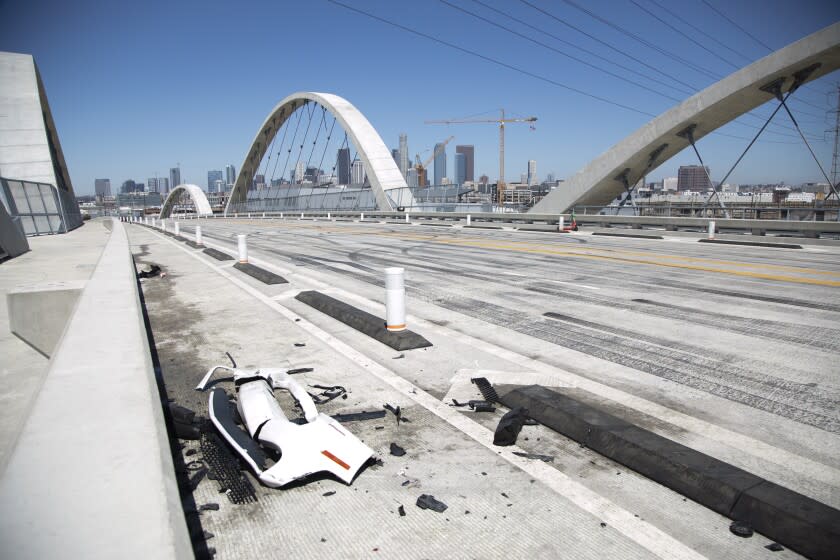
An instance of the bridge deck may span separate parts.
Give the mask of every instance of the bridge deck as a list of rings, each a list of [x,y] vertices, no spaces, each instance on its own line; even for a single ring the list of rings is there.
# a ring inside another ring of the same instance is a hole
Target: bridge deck
[[[391,418],[347,425],[381,455],[385,465],[363,472],[350,488],[327,479],[284,491],[258,487],[258,504],[235,506],[219,498],[214,481],[202,481],[195,493],[196,503],[220,502],[221,510],[202,514],[201,523],[216,536],[208,544],[231,558],[284,552],[315,556],[367,556],[379,551],[407,557],[451,556],[457,550],[476,556],[646,557],[652,555],[748,558],[758,555],[769,541],[759,536],[744,541],[728,533],[728,520],[542,427],[526,427],[517,444],[523,451],[554,456],[550,464],[501,453],[489,443],[500,413],[470,416],[446,405],[451,398],[478,398],[468,380],[478,374],[503,383],[535,383],[563,387],[585,400],[658,433],[836,507],[840,507],[840,472],[834,463],[840,449],[840,386],[836,378],[840,308],[840,246],[807,245],[801,250],[703,244],[685,235],[656,240],[347,222],[202,219],[204,243],[234,254],[237,233],[248,233],[251,261],[283,275],[291,284],[267,286],[166,236],[137,226],[128,228],[139,261],[160,263],[170,275],[143,284],[167,393],[181,404],[206,411],[206,396],[191,390],[200,375],[230,351],[241,364],[316,368],[304,376],[306,383],[341,384],[351,390],[350,398],[323,405],[326,413],[379,409],[384,402],[402,405],[411,423],[396,425]],[[382,316],[383,267],[405,266],[410,327],[433,342],[434,347],[400,354],[294,300],[297,291],[315,289]],[[431,494],[451,506],[443,515],[418,510],[413,503],[421,493]],[[390,457],[387,446],[393,441],[408,449],[405,458]],[[190,237],[195,221],[181,221],[181,231]],[[404,519],[396,513],[400,504],[408,511]]]

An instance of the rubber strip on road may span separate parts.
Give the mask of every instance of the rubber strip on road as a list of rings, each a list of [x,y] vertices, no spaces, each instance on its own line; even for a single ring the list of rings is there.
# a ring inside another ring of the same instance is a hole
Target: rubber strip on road
[[[653,235],[632,234],[626,233],[598,232],[593,232],[592,235],[601,236],[621,237],[630,238],[651,239],[655,239],[662,240],[663,236]]]
[[[289,283],[286,279],[274,273],[249,263],[234,263],[234,268],[267,284],[271,285]]]
[[[399,351],[408,350],[432,346],[430,342],[420,335],[408,330],[397,332],[391,332],[386,329],[384,320],[360,309],[316,291],[302,291],[294,298],[369,336]]]
[[[234,258],[226,253],[212,248],[206,248],[203,252],[208,255],[218,260],[223,261],[230,260],[234,260]]]
[[[525,386],[498,386],[502,403],[509,408],[526,407],[529,417],[548,427],[724,516],[749,524],[753,529],[813,559],[835,558],[840,546],[840,511],[727,463],[656,434],[563,394],[538,385]]]
[[[752,246],[778,248],[802,249],[802,246],[797,244],[760,242],[742,241],[702,238],[697,241],[704,243],[724,244],[735,245]]]

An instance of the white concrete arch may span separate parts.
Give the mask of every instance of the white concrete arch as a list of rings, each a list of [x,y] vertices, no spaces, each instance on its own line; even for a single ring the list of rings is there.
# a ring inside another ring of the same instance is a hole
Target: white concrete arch
[[[728,76],[654,119],[589,163],[582,170],[555,189],[530,210],[535,213],[564,213],[578,205],[605,206],[625,190],[623,175],[630,185],[690,145],[686,135],[679,134],[691,127],[695,141],[772,99],[774,94],[763,88],[781,79],[781,91],[786,93],[800,76],[803,84],[840,68],[840,21],[783,48]]]
[[[209,216],[213,214],[211,206],[206,195],[201,188],[193,184],[181,184],[171,190],[162,206],[159,217],[162,219],[170,216],[175,205],[180,199],[181,195],[185,192],[190,196],[196,209],[196,213],[200,216]]]
[[[395,189],[407,189],[407,185],[390,152],[374,128],[361,112],[345,99],[333,94],[309,92],[297,92],[288,96],[278,103],[261,126],[241,166],[225,210],[226,215],[231,209],[233,204],[246,202],[248,186],[252,181],[267,150],[278,131],[295,110],[310,102],[314,102],[326,108],[337,120],[355,146],[364,165],[379,210],[394,210],[386,192]],[[411,197],[404,190],[402,200],[406,200]],[[404,205],[410,206],[410,201]]]

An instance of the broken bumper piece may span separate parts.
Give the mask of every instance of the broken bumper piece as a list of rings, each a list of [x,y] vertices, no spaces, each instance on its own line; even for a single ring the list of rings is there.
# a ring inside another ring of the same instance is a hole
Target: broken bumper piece
[[[373,451],[339,423],[329,416],[318,412],[312,399],[303,387],[282,370],[242,370],[223,366],[218,368],[233,371],[238,395],[237,405],[245,430],[236,424],[227,394],[223,389],[215,388],[211,393],[209,411],[211,420],[219,432],[247,463],[262,483],[271,487],[281,487],[316,473],[329,472],[349,485],[358,472],[373,455]],[[300,404],[307,423],[299,424],[289,421],[272,393],[274,388],[287,389]],[[269,461],[263,448],[277,451],[281,456],[272,466],[266,466]],[[213,368],[196,389],[203,390],[216,368]]]

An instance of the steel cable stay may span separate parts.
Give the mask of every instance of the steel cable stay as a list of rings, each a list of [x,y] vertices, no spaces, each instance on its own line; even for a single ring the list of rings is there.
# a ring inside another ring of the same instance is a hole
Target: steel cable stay
[[[302,163],[302,152],[305,144],[307,140],[309,131],[311,127],[312,117],[314,111],[314,107],[308,112],[308,121],[306,129],[302,140],[300,145],[299,152],[295,166],[295,171],[297,175],[298,164]],[[306,106],[310,105],[307,100]]]
[[[281,177],[285,177],[286,172],[287,168],[296,139],[300,124],[302,120],[303,112],[300,111],[298,120],[296,125],[294,134],[288,149],[286,162],[285,162],[283,170]]]
[[[320,137],[320,133],[322,129],[326,130],[326,122],[325,124],[327,108],[321,106],[322,111],[321,120],[318,125],[315,138],[312,143],[312,147],[305,166],[306,172],[310,169],[311,160]],[[312,186],[310,189],[310,194],[307,198],[306,203],[306,208],[310,209],[310,203],[314,189],[321,185],[318,184],[318,177],[321,170],[319,166],[315,172],[315,177],[311,180]]]
[[[284,130],[280,145],[276,155],[274,168],[273,168],[271,177],[270,182],[273,182],[276,176],[276,170],[279,163],[280,156],[282,152],[285,145],[285,142],[289,128],[288,126],[282,126],[283,130]]]
[[[623,183],[625,190],[625,196],[620,200],[616,210],[616,216],[624,206],[629,199],[634,209],[634,213],[638,214],[638,208],[632,198],[632,193],[641,178],[646,176],[648,172],[652,169],[656,161],[664,150],[668,147],[668,143],[663,143],[649,154],[647,166],[639,175],[639,177],[631,186],[628,177],[630,172],[629,168],[624,169],[620,175],[615,178]]]

